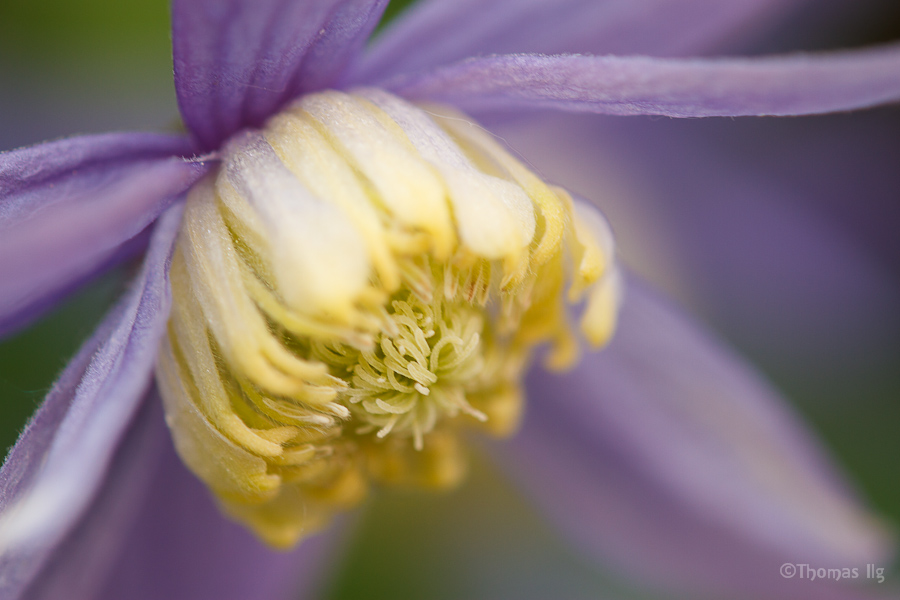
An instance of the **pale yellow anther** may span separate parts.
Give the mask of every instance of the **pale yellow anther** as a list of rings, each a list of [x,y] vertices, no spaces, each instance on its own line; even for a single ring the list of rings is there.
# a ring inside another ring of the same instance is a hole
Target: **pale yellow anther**
[[[520,421],[523,396],[521,380],[537,344],[550,344],[547,361],[552,368],[572,366],[580,349],[569,323],[566,287],[571,301],[587,298],[581,325],[588,341],[597,346],[608,341],[614,329],[621,288],[609,226],[598,212],[543,182],[468,118],[440,107],[419,108],[382,91],[367,89],[349,93],[327,91],[308,95],[271,120],[262,131],[241,133],[224,148],[221,168],[190,191],[171,269],[173,307],[156,373],[179,455],[219,498],[223,510],[272,546],[287,547],[327,524],[334,514],[358,503],[373,482],[443,488],[456,484],[466,471],[459,430],[473,427],[497,436],[511,435]]]

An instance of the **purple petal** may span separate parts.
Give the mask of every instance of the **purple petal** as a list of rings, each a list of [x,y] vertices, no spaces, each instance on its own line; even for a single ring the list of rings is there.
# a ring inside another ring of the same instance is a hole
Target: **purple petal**
[[[304,92],[326,87],[336,80],[349,60],[354,58],[380,18],[387,0],[332,0],[314,1],[270,0],[174,0],[172,11],[175,82],[179,105],[186,124],[203,149],[212,149],[241,128],[259,126],[287,101]]]
[[[788,358],[794,371],[803,364],[815,380],[822,380],[818,372],[868,364],[896,343],[900,320],[896,307],[900,301],[896,272],[900,263],[894,226],[900,216],[895,194],[900,184],[900,149],[895,141],[900,129],[892,111],[872,111],[806,119],[722,120],[599,119],[591,115],[560,114],[506,123],[492,129],[547,177],[596,202],[614,225],[622,257],[630,266],[713,321],[744,348],[776,365]]]
[[[823,457],[822,452],[769,387],[718,344],[650,293],[632,284],[626,293],[620,329],[608,350],[588,355],[574,372],[563,377],[535,374],[529,381],[529,407],[524,430],[515,438],[509,453],[516,474],[562,529],[587,551],[654,582],[726,597],[844,597],[804,580],[784,580],[778,570],[782,562],[863,569],[868,561],[884,565],[890,544],[881,528],[860,508]]]
[[[63,374],[8,456],[0,475],[0,570],[6,577],[0,581],[0,597],[15,597],[28,585],[53,549],[71,529],[86,509],[101,483],[117,446],[140,403],[150,379],[159,341],[165,329],[170,301],[167,274],[171,251],[180,225],[181,207],[177,205],[164,214],[157,224],[143,270],[135,285]]]
[[[161,461],[171,443],[165,431],[165,425],[160,425],[160,412],[158,398],[146,398],[118,445],[102,485],[84,516],[72,531],[56,548],[34,577],[31,584],[21,596],[30,600],[59,598],[80,599],[95,599],[127,545],[136,541],[129,539],[129,527],[139,514],[148,494],[152,493],[153,475],[159,470]]]
[[[845,220],[828,215],[828,203],[841,203],[858,218],[879,220],[873,213],[878,205],[895,207],[892,213],[896,224],[896,192],[900,177],[895,165],[900,156],[887,128],[876,133],[874,127],[888,125],[873,114],[855,120],[855,126],[835,137],[823,135],[801,141],[803,131],[815,131],[815,123],[763,123],[752,132],[733,125],[726,145],[712,140],[717,123],[699,127],[689,139],[665,123],[651,134],[646,123],[618,133],[617,138],[631,138],[617,147],[623,156],[638,157],[644,168],[645,203],[658,207],[657,217],[666,222],[695,303],[735,338],[766,355],[791,358],[795,371],[802,364],[824,359],[844,371],[865,363],[900,339],[900,288],[896,277],[870,245],[871,237],[855,235]]]
[[[525,107],[621,115],[658,115],[681,117],[792,115],[816,114],[870,107],[900,100],[900,44],[864,50],[754,58],[696,59],[662,59],[645,57],[509,55],[471,59],[418,75],[396,77],[383,85],[403,97],[447,102],[470,112]]]
[[[104,485],[84,519],[57,550],[26,595],[29,600],[77,599],[180,600],[225,600],[302,598],[312,597],[328,572],[327,563],[331,557],[333,537],[314,537],[292,552],[277,552],[261,545],[246,529],[224,518],[204,485],[188,472],[175,453],[163,416],[159,397],[152,393],[116,453]]]
[[[173,157],[188,150],[186,139],[152,134],[110,134],[64,140],[0,154],[0,278],[4,283],[0,292],[0,335],[22,326],[78,283],[97,273],[99,269],[134,249],[120,247],[143,231],[176,196],[180,194],[205,171],[204,165]]]
[[[373,84],[400,73],[410,73],[451,63],[473,56],[489,54],[526,53],[642,54],[660,56],[692,53],[726,40],[733,42],[737,32],[765,19],[771,24],[772,14],[801,3],[797,0],[735,0],[727,2],[712,0],[560,0],[553,2],[542,0],[428,0],[417,3],[377,38],[371,50],[356,67],[351,78],[354,83]]]

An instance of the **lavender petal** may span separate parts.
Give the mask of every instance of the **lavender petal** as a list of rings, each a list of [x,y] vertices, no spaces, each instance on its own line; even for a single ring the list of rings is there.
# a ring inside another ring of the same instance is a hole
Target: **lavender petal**
[[[327,572],[335,535],[313,537],[293,552],[277,552],[263,546],[246,529],[224,518],[205,486],[185,468],[176,454],[163,417],[160,399],[155,392],[150,394],[118,450],[101,491],[76,529],[57,550],[26,595],[29,600],[51,600],[57,598],[121,599],[222,600],[304,598],[313,597]]]
[[[130,249],[121,247],[145,229],[176,196],[180,194],[204,172],[205,166],[172,156],[188,151],[187,139],[153,134],[110,134],[64,140],[0,154],[0,280],[4,281],[0,295],[0,334],[19,328],[81,281],[89,278]]]
[[[865,108],[900,100],[900,44],[869,49],[815,54],[801,54],[760,58],[672,59],[637,57],[561,55],[506,55],[475,58],[413,76],[399,76],[383,84],[388,89],[406,98],[446,102],[474,113],[492,109],[541,108],[619,115],[660,115],[678,117],[808,115]]]
[[[802,3],[798,0],[737,0],[729,2],[710,0],[684,0],[677,2],[662,0],[560,0],[552,3],[541,0],[453,0],[425,0],[417,3],[376,38],[371,50],[354,69],[350,80],[354,83],[373,84],[400,73],[410,73],[452,63],[468,57],[490,54],[529,53],[637,54],[660,56],[684,55],[705,50],[726,40],[731,43],[763,21],[769,26],[777,14]]]
[[[21,597],[30,600],[65,598],[73,599],[95,599],[110,576],[118,559],[129,543],[138,542],[128,538],[129,526],[138,516],[148,494],[152,493],[153,475],[159,468],[169,440],[162,421],[158,398],[146,398],[119,443],[105,476],[105,480],[84,515],[70,533],[61,541],[33,579],[31,584]]]
[[[158,222],[142,272],[135,285],[63,374],[10,453],[0,473],[0,571],[5,575],[0,581],[0,597],[16,598],[29,585],[49,556],[86,510],[102,482],[119,442],[138,408],[150,381],[158,343],[165,330],[170,300],[167,273],[171,252],[180,223],[181,206],[174,206]]]
[[[895,190],[900,186],[900,150],[895,142],[900,123],[891,110],[804,119],[722,120],[601,119],[591,115],[540,115],[490,127],[546,177],[595,202],[615,226],[618,249],[629,266],[700,313],[744,349],[777,364],[787,361],[795,371],[802,365],[816,381],[822,380],[817,371],[843,371],[886,359],[898,340],[900,291],[895,274],[900,261],[893,225],[900,216]]]
[[[529,380],[529,410],[524,427],[507,452],[514,473],[566,534],[589,553],[654,583],[721,597],[844,597],[840,591],[829,592],[829,585],[814,591],[810,580],[785,580],[778,571],[782,563],[837,565],[863,569],[866,563],[884,564],[892,547],[883,529],[864,511],[797,420],[779,401],[776,393],[724,349],[650,293],[632,284],[626,294],[620,329],[608,350],[587,356],[575,371],[562,377],[536,373]]]
[[[349,61],[354,58],[378,21],[387,0],[330,0],[301,2],[278,0],[174,0],[172,9],[174,69],[178,101],[185,123],[203,150],[212,149],[241,128],[259,126],[281,106],[301,93],[326,87],[335,81]]]

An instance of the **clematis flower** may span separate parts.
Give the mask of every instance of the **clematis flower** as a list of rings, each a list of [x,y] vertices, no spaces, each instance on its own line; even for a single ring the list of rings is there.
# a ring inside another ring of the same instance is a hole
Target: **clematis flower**
[[[5,597],[277,597],[298,581],[311,587],[329,552],[327,536],[304,539],[360,500],[368,486],[396,483],[444,487],[462,477],[464,428],[509,435],[518,425],[524,371],[538,344],[547,344],[549,367],[572,367],[577,350],[564,301],[586,299],[581,330],[595,346],[609,342],[621,304],[621,318],[611,344],[564,376],[528,379],[528,419],[514,444],[498,451],[565,531],[586,551],[651,575],[664,584],[728,596],[841,597],[848,589],[781,578],[782,562],[856,565],[887,560],[889,541],[768,385],[651,291],[629,279],[623,296],[609,224],[593,206],[546,182],[471,120],[520,109],[682,117],[814,114],[870,107],[900,99],[900,48],[893,46],[837,53],[738,59],[678,59],[640,56],[690,53],[776,5],[762,2],[494,2],[485,10],[465,2],[425,1],[362,52],[386,2],[339,0],[300,3],[175,0],[172,13],[176,92],[189,137],[116,133],[58,141],[1,155],[0,328],[12,332],[149,237],[143,269],[131,290],[69,365],[8,456],[0,481],[0,585]],[[300,546],[280,555],[260,547],[257,537],[274,546]]]

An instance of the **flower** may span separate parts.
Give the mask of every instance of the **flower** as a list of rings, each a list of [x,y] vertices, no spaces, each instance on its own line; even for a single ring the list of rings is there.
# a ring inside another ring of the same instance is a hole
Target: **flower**
[[[172,465],[160,471],[161,481],[134,481],[157,460],[171,460],[155,400],[142,402],[168,313],[168,258],[181,221],[179,198],[223,156],[214,151],[244,127],[259,127],[292,98],[325,88],[375,84],[406,98],[437,100],[478,112],[499,107],[560,107],[573,110],[689,116],[812,113],[868,106],[898,98],[897,49],[890,48],[820,57],[716,61],[576,56],[498,56],[454,63],[469,51],[547,50],[560,40],[543,38],[549,16],[570,24],[569,49],[579,49],[579,26],[595,23],[579,4],[498,4],[496,9],[513,28],[493,30],[496,19],[465,20],[476,12],[462,3],[426,3],[359,61],[357,52],[383,7],[371,2],[323,2],[312,4],[176,2],[173,11],[176,78],[183,117],[205,159],[182,160],[192,149],[178,137],[122,134],[57,142],[4,155],[0,173],[4,203],[2,327],[15,328],[115,256],[120,246],[156,220],[142,276],[133,290],[73,361],[11,454],[3,471],[5,591],[15,598],[29,585],[35,594],[70,584],[79,567],[69,560],[90,543],[93,559],[116,548],[115,519],[128,522],[143,495],[157,518],[138,522],[147,535],[176,524],[178,510],[187,510],[193,523],[215,522],[218,534],[200,529],[200,546],[184,557],[198,568],[215,566],[213,548],[242,557],[239,566],[255,576],[245,595],[260,596],[282,584],[277,572],[291,561],[259,552],[239,531],[222,529],[211,506],[187,474]],[[545,471],[543,491],[552,503],[571,498],[570,510],[585,527],[576,532],[587,546],[604,546],[609,524],[596,502],[612,513],[624,490],[652,504],[658,496],[640,493],[643,481],[613,458],[618,438],[638,441],[653,476],[694,509],[673,522],[650,510],[640,513],[655,520],[657,539],[678,539],[686,518],[692,532],[712,541],[738,537],[723,556],[732,570],[738,565],[754,580],[706,581],[721,590],[728,583],[763,591],[779,582],[769,567],[782,557],[800,555],[807,560],[861,560],[882,555],[880,533],[821,469],[816,452],[773,400],[771,391],[640,287],[631,287],[624,309],[621,333],[609,351],[566,384],[571,398],[548,403],[560,388],[541,380],[532,414],[541,417],[522,438],[518,468]],[[645,21],[660,26],[649,41],[684,48],[759,9],[753,4],[715,8],[700,2],[674,10],[692,22],[661,16]],[[598,2],[595,15],[608,11],[627,25],[631,8]],[[609,41],[610,47],[656,49],[636,37]],[[577,480],[598,486],[591,496],[564,493]],[[688,426],[672,431],[659,406],[685,420]],[[457,19],[466,35],[437,36]],[[301,549],[310,561],[322,557],[305,544]],[[240,587],[225,587],[217,593],[241,596]],[[222,576],[205,584],[223,587],[232,581]],[[642,547],[642,539],[616,538]],[[611,432],[603,418],[622,428]],[[81,585],[100,585],[88,576]]]
[[[219,171],[193,187],[187,199],[170,271],[173,305],[158,364],[157,379],[175,445],[186,464],[214,490],[224,510],[275,547],[290,547],[328,523],[333,515],[360,502],[371,482],[443,488],[457,484],[465,471],[458,430],[475,426],[494,435],[507,435],[516,429],[522,405],[521,379],[536,344],[551,343],[547,366],[563,368],[576,361],[577,344],[570,330],[563,297],[566,270],[572,272],[569,301],[587,298],[581,328],[593,346],[605,344],[613,332],[621,287],[610,228],[597,211],[548,186],[462,116],[435,106],[425,110],[378,89],[358,88],[348,92],[310,92],[269,120],[263,129],[236,135],[224,146]]]

